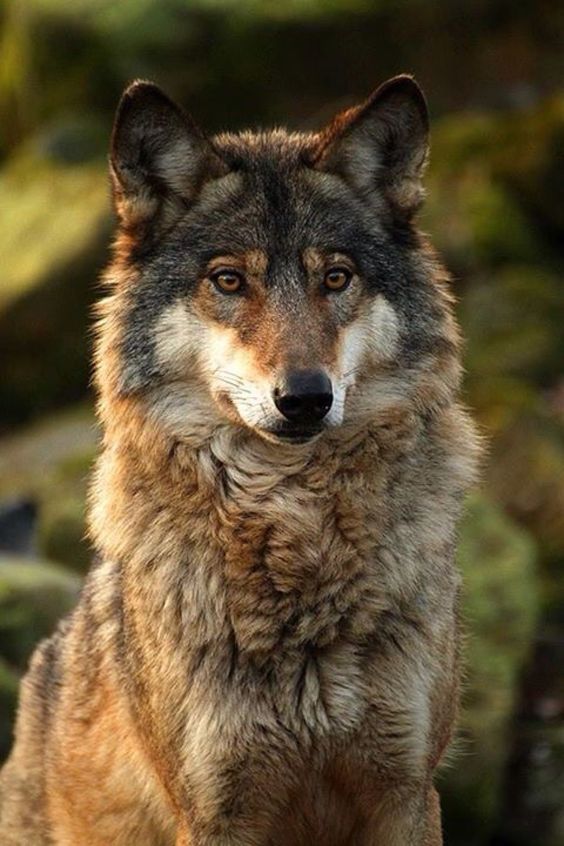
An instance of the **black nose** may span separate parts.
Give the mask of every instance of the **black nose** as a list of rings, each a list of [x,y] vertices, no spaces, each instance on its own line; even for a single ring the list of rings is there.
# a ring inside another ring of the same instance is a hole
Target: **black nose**
[[[293,423],[306,425],[320,422],[326,415],[330,409],[333,401],[332,387],[328,376],[321,371],[311,370],[290,371],[283,382],[274,389],[274,401],[277,408],[285,418]]]

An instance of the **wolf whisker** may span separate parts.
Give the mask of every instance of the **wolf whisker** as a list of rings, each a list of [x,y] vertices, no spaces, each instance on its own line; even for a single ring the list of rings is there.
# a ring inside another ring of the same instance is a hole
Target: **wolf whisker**
[[[250,393],[253,392],[251,388],[243,382],[234,381],[228,378],[222,377],[217,380],[219,384],[221,384],[243,391]]]
[[[341,378],[345,379],[346,378],[354,374],[360,370],[360,366],[356,366],[343,373]]]
[[[218,368],[213,371],[212,375],[217,376],[221,379],[230,379],[243,385],[245,384],[245,380],[234,372]]]

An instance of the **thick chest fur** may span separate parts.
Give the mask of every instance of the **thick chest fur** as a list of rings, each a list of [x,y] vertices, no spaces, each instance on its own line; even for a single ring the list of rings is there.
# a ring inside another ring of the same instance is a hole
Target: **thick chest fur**
[[[346,473],[325,476],[313,465],[295,477],[291,476],[274,483],[272,489],[257,497],[252,497],[251,483],[242,494],[227,498],[220,518],[222,522],[220,533],[228,613],[239,648],[261,660],[275,653],[322,648],[336,641],[368,634],[371,625],[365,613],[383,600],[384,587],[375,568],[377,547],[382,537],[386,511],[383,507],[375,508],[376,501],[384,502],[385,476],[367,472],[367,466],[349,468]]]
[[[429,701],[440,675],[440,654],[453,638],[455,581],[450,565],[456,489],[437,483],[445,467],[395,441],[391,451],[384,437],[366,433],[345,446],[269,464],[262,455],[242,449],[233,461],[233,444],[219,442],[201,454],[177,451],[167,470],[174,476],[143,501],[143,530],[138,530],[135,550],[120,571],[124,651],[132,679],[138,679],[141,719],[168,727],[158,746],[173,744],[184,760],[210,760],[214,749],[224,750],[236,741],[259,749],[265,736],[272,747],[295,744],[297,760],[311,759],[312,750],[328,761],[356,735],[371,732],[396,736],[396,761],[401,748],[417,768],[428,753]],[[117,501],[112,518],[127,531],[129,517]]]

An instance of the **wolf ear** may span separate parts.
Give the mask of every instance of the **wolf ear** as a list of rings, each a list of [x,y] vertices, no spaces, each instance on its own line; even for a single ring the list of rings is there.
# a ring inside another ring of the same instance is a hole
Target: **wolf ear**
[[[411,76],[400,75],[384,83],[362,104],[338,115],[322,134],[316,156],[316,168],[339,174],[364,196],[368,198],[375,192],[386,199],[393,216],[405,221],[409,220],[421,205],[424,194],[421,182],[428,154],[429,119],[425,98],[419,86]]]
[[[190,118],[155,85],[148,82],[136,81],[126,89],[118,106],[111,139],[110,167],[115,207],[120,220],[128,227],[146,223],[158,216],[169,221],[182,212],[194,197],[205,179],[219,176],[226,171],[224,164],[213,150],[211,145]]]

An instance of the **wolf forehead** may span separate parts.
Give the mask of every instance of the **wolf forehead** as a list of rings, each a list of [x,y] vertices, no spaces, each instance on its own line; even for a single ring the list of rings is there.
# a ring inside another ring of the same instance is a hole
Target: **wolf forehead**
[[[345,252],[358,259],[369,258],[366,250],[367,238],[376,247],[384,248],[387,238],[373,212],[365,206],[338,176],[315,171],[308,159],[315,137],[277,130],[270,132],[217,135],[211,142],[228,169],[226,174],[214,179],[206,179],[202,190],[171,231],[156,242],[146,259],[172,254],[186,263],[186,271],[200,271],[205,263],[217,255],[242,254],[259,249],[268,259],[268,272],[264,280],[268,285],[283,282],[278,273],[288,265],[297,265],[308,246],[327,252]],[[182,172],[183,162],[179,156],[177,167]]]

